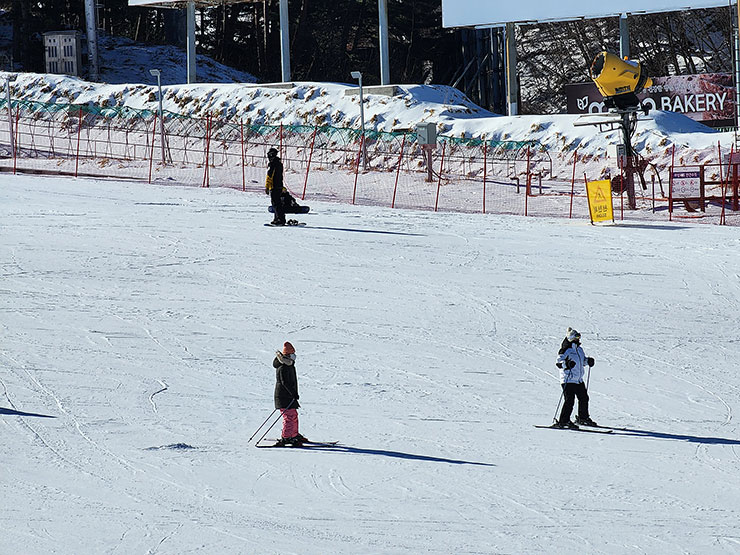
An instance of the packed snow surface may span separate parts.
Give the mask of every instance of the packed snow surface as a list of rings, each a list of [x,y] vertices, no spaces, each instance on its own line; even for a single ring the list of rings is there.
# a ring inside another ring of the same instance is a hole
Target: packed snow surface
[[[6,175],[0,188],[0,367],[1,553],[37,554],[334,553],[740,553],[740,450],[737,316],[740,309],[740,240],[735,227],[627,222],[594,227],[582,220],[432,213],[314,203],[303,228],[267,228],[266,197],[237,191]],[[568,325],[582,331],[584,351],[597,360],[588,377],[594,420],[625,429],[607,435],[533,428],[551,422],[561,394],[554,360]],[[302,433],[314,440],[339,440],[334,448],[257,449],[248,440],[273,409],[273,353],[288,339],[297,349]]]

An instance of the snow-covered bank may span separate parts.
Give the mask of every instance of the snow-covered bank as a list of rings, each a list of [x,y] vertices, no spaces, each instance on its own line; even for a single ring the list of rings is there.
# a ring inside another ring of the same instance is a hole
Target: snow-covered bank
[[[364,114],[368,129],[387,132],[415,129],[417,123],[434,121],[440,134],[457,138],[476,138],[499,141],[538,141],[555,159],[568,160],[576,149],[583,156],[602,157],[601,166],[617,164],[606,159],[607,145],[619,141],[619,132],[602,133],[595,127],[576,127],[577,115],[537,115],[504,117],[493,114],[475,105],[456,89],[438,85],[395,85],[396,95],[367,94]],[[219,84],[167,85],[163,87],[163,110],[177,114],[199,117],[209,114],[226,119],[234,119],[250,124],[326,126],[360,128],[359,98],[357,94],[347,94],[355,86],[335,83],[304,82],[289,85]],[[718,161],[718,143],[728,153],[734,141],[733,133],[715,131],[680,114],[657,111],[639,123],[634,139],[637,151],[661,167],[669,165],[674,144],[680,160],[700,163]],[[157,110],[156,84],[148,84],[96,84],[69,77],[37,74],[18,74],[10,90],[14,99],[53,103],[94,104],[99,106]],[[9,75],[0,73],[0,81]]]

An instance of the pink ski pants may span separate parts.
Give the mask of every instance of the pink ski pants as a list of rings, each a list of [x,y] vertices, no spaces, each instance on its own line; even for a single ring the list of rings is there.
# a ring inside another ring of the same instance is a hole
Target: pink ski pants
[[[297,409],[280,409],[283,420],[282,437],[285,438],[291,438],[297,436],[299,432],[299,425]]]

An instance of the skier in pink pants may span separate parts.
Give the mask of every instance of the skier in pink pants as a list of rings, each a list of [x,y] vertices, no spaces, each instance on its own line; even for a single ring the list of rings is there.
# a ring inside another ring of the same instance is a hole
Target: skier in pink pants
[[[285,342],[282,352],[277,350],[273,365],[276,370],[276,383],[274,395],[275,408],[280,410],[283,419],[282,438],[277,442],[276,446],[294,445],[299,446],[308,441],[299,431],[298,414],[297,410],[300,406],[298,402],[299,397],[295,363],[296,356],[294,346],[289,342]]]

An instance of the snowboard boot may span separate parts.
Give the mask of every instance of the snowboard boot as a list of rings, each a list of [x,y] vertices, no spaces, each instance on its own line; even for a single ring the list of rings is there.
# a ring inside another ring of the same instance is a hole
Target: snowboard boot
[[[577,418],[576,416],[576,424],[578,424],[588,426],[596,427],[598,426],[596,422],[594,421],[589,417],[582,417],[578,416]]]

